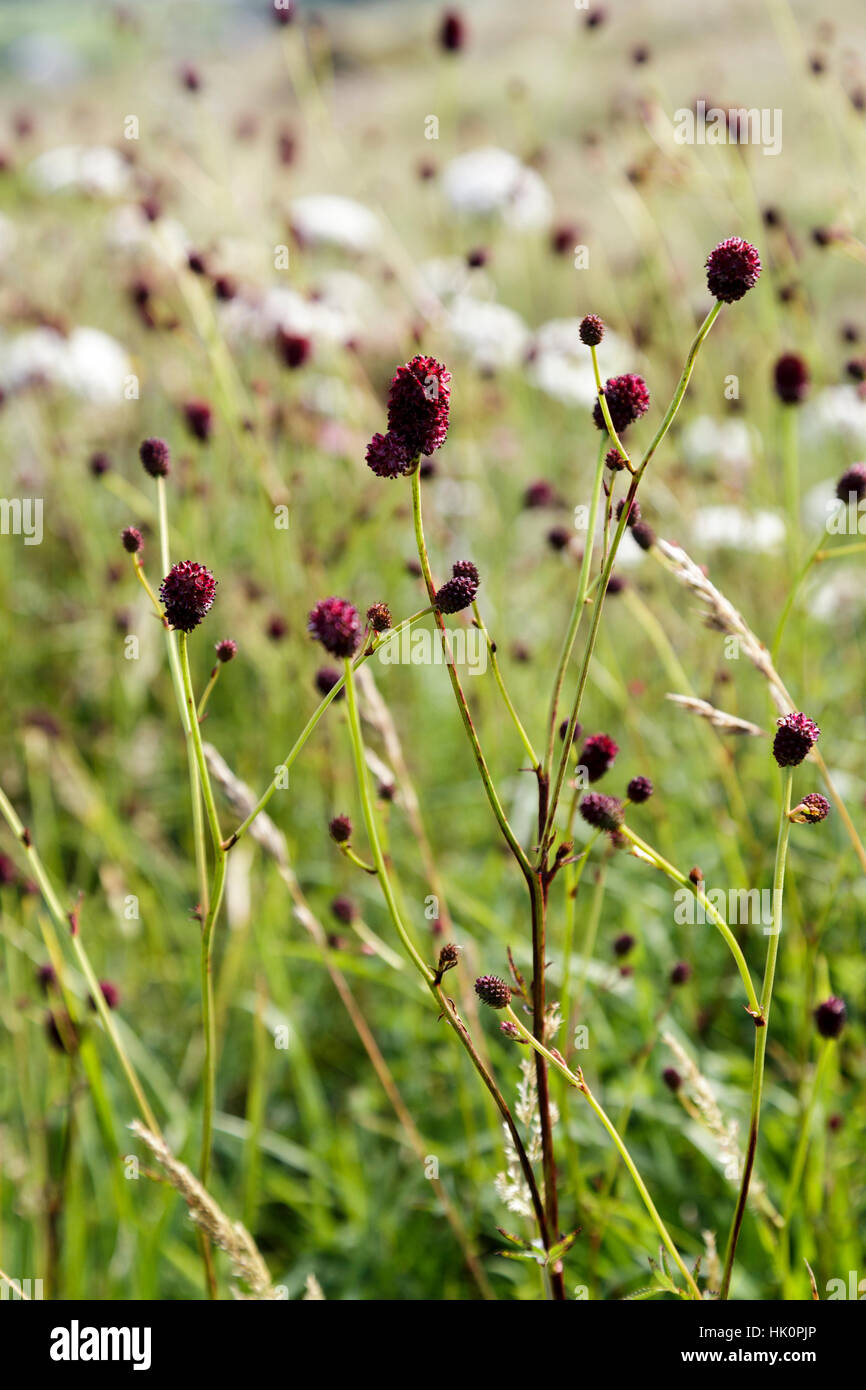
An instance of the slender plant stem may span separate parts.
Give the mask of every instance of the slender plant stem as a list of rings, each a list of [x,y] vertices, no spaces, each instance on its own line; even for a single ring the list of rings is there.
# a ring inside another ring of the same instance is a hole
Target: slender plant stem
[[[758,1139],[768,1029],[776,964],[782,927],[782,907],[787,849],[790,826],[789,816],[794,769],[788,767],[783,770],[782,791],[773,885],[773,920],[770,932],[760,1005],[764,1023],[756,1031],[748,1141],[739,1194],[728,1241],[720,1293],[721,1300],[728,1298],[737,1245],[743,1221],[755,1159]]]
[[[496,653],[496,649],[482,618],[477,601],[471,605],[476,625],[484,636],[486,643],[493,673],[503,699],[523,745],[531,761],[533,769],[537,771],[540,766],[539,761],[527,734],[504,684]]]
[[[683,1276],[694,1299],[701,1299],[701,1293],[693,1277],[682,1260],[634,1162],[616,1128],[590,1090],[580,1069],[573,1073],[560,1057],[543,1046],[524,1025],[509,1005],[504,1012],[521,1034],[565,1079],[570,1085],[582,1093],[604,1126],[620,1154],[637,1188],[643,1202],[666,1248]]]

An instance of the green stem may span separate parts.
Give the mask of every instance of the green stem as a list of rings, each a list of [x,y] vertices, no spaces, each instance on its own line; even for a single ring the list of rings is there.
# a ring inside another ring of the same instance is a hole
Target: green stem
[[[532,745],[505,686],[497,658],[495,646],[491,640],[487,629],[482,618],[476,600],[472,606],[475,621],[478,628],[484,635],[493,672],[502,697],[525,749],[531,761],[533,769],[538,771],[540,764]]]
[[[789,816],[794,769],[788,767],[783,770],[782,793],[773,884],[773,921],[770,933],[760,1007],[764,1023],[756,1032],[751,1099],[749,1134],[741,1184],[728,1242],[719,1298],[724,1300],[728,1298],[736,1251],[745,1211],[756,1154],[759,1129],[767,1040],[774,979],[782,925],[782,906],[787,849],[790,827]]]

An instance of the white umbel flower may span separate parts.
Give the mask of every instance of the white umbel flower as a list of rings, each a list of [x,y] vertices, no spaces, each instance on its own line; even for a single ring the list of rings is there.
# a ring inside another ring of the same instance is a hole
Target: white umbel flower
[[[121,197],[128,191],[130,180],[130,168],[117,151],[107,146],[61,146],[40,155],[29,165],[27,172],[29,180],[39,191],[51,194],[66,191],[83,193],[95,197]]]
[[[484,147],[459,156],[449,163],[442,176],[442,187],[447,200],[454,211],[465,216],[498,216],[507,225],[517,230],[530,230],[547,227],[552,220],[553,202],[550,192],[536,171],[524,165],[508,151],[495,147]]]
[[[589,350],[579,339],[580,318],[552,320],[542,325],[534,335],[532,359],[528,368],[528,375],[531,382],[547,394],[567,405],[590,406],[597,400],[595,379]],[[621,338],[607,330],[603,345],[603,378],[617,375],[633,368],[633,354]]]
[[[749,513],[736,506],[721,505],[703,507],[696,514],[693,525],[693,538],[695,543],[708,548],[731,549],[756,553],[771,553],[777,550],[784,540],[785,532],[785,521],[775,512],[760,510]]]
[[[289,210],[290,223],[295,233],[303,243],[311,246],[328,245],[355,253],[371,252],[381,244],[382,229],[378,218],[369,208],[354,200],[342,196],[329,194],[303,196],[292,200]]]
[[[75,328],[67,338],[52,329],[41,327],[0,343],[0,383],[6,391],[15,391],[37,382],[43,382],[60,387],[96,405],[122,402],[125,380],[133,370],[126,352],[113,338],[99,330],[87,327]]]
[[[450,328],[457,345],[481,368],[493,369],[514,366],[522,360],[529,340],[529,331],[521,316],[506,306],[459,294],[453,301],[450,312]]]

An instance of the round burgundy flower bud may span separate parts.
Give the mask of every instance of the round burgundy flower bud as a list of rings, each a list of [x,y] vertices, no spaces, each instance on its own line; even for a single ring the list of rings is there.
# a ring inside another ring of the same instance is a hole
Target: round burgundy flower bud
[[[182,85],[186,90],[192,93],[197,92],[201,86],[201,78],[197,69],[191,64],[186,64],[180,69],[179,78]]]
[[[331,906],[331,912],[337,920],[347,925],[351,923],[357,915],[357,911],[353,902],[347,896],[339,895],[333,899]]]
[[[708,288],[713,297],[725,303],[737,302],[756,284],[762,269],[759,254],[755,247],[739,237],[731,237],[719,243],[709,255],[706,262]]]
[[[578,758],[578,766],[584,768],[589,782],[596,782],[611,768],[619,750],[614,740],[604,733],[600,733],[588,737]]]
[[[351,837],[352,831],[352,823],[350,817],[343,815],[338,815],[329,821],[329,832],[332,839],[337,843],[347,843]]]
[[[564,741],[570,723],[570,719],[565,719],[559,724],[558,734],[560,741]],[[572,744],[580,738],[582,731],[581,723],[576,722],[572,740]]]
[[[435,603],[440,612],[447,614],[457,613],[469,607],[476,598],[478,586],[469,576],[452,576],[435,594]]]
[[[598,793],[590,793],[581,800],[579,807],[580,814],[585,821],[594,828],[602,830],[615,831],[622,825],[624,817],[622,804],[617,798]]]
[[[492,975],[486,975],[477,978],[474,986],[476,994],[482,1002],[494,1009],[500,1009],[505,1007],[510,1003],[511,992],[510,988],[506,982],[500,978]]]
[[[188,429],[194,438],[200,442],[205,443],[210,439],[212,431],[212,409],[205,400],[195,399],[184,403],[182,409]]]
[[[45,1017],[44,1024],[47,1037],[51,1046],[61,1053],[76,1052],[80,1044],[80,1040],[70,1016],[65,1009],[56,1014],[50,1010]]]
[[[605,457],[605,466],[610,470],[614,472],[622,470],[625,466],[624,461],[616,448],[612,447],[607,453]]]
[[[221,302],[229,302],[235,298],[237,293],[237,289],[233,280],[228,275],[220,275],[213,279],[213,287],[215,298]]]
[[[803,761],[819,737],[820,729],[811,719],[801,712],[792,712],[777,721],[778,727],[773,746],[773,756],[780,767],[797,766]]]
[[[152,437],[144,440],[139,447],[139,456],[142,464],[149,475],[155,478],[168,476],[170,468],[170,451],[166,442],[159,438]]]
[[[362,630],[359,614],[353,605],[346,600],[338,597],[330,597],[319,601],[311,611],[308,620],[308,632],[333,655],[346,658],[353,656],[361,640]]]
[[[223,639],[215,644],[215,649],[218,660],[222,663],[226,663],[234,659],[237,653],[238,649],[237,643],[232,639]]]
[[[797,354],[783,354],[776,362],[774,370],[774,385],[777,396],[782,403],[790,405],[801,403],[807,396],[810,383],[809,371],[804,359]]]
[[[670,983],[675,986],[680,986],[686,983],[690,979],[693,972],[691,965],[687,962],[682,961],[675,964],[670,975]]]
[[[604,335],[604,323],[597,314],[587,314],[581,321],[579,328],[579,335],[582,342],[588,346],[596,346],[601,343]]]
[[[523,497],[523,505],[525,509],[537,509],[555,506],[557,502],[556,491],[548,481],[541,479],[533,482],[526,488]]]
[[[111,469],[111,461],[108,455],[102,451],[97,451],[91,457],[89,461],[89,467],[91,474],[95,477],[102,476]]]
[[[137,553],[142,549],[143,543],[143,538],[140,531],[134,527],[127,527],[122,531],[121,536],[123,547],[129,554],[133,554]]]
[[[689,873],[689,879],[694,886],[699,887],[703,884],[704,880],[703,872],[699,866],[694,866]]]
[[[43,992],[48,993],[57,983],[57,977],[54,968],[49,962],[39,967],[37,974],[37,981],[40,988]]]
[[[641,514],[640,505],[636,498],[632,502],[628,512],[626,526],[632,527],[641,520]],[[617,522],[620,521],[625,505],[626,499],[623,499],[618,502],[615,513]]]
[[[459,962],[459,949],[456,944],[448,943],[441,948],[439,955],[437,968],[440,975],[457,966]]]
[[[417,355],[408,363],[398,368],[391,382],[388,400],[388,430],[400,439],[413,458],[419,454],[430,455],[443,444],[447,435],[449,421],[451,373],[433,357]]]
[[[632,537],[637,545],[644,551],[649,551],[656,542],[656,535],[654,531],[647,522],[641,520],[631,524],[630,527]]]
[[[99,986],[105,1002],[108,1008],[113,1010],[118,1006],[120,998],[120,994],[116,985],[112,982],[107,980],[99,981]],[[88,1002],[91,1010],[96,1011],[96,1004],[91,995]]]
[[[825,797],[817,793],[810,793],[803,797],[799,804],[790,813],[790,820],[799,823],[817,823],[825,820],[830,811],[830,803]]]
[[[380,602],[372,605],[367,609],[366,620],[369,627],[376,632],[386,631],[392,627],[392,617],[388,605]]]
[[[449,10],[443,14],[439,29],[438,37],[441,48],[447,52],[458,52],[464,47],[466,40],[466,27],[462,17],[457,11]]]
[[[272,0],[272,11],[274,22],[281,27],[289,25],[294,21],[296,14],[296,4],[295,0]]]
[[[821,1036],[825,1038],[834,1039],[839,1037],[846,1022],[847,1010],[844,1001],[838,997],[832,996],[817,1007],[814,1013],[817,1028]]]
[[[675,1094],[682,1086],[682,1079],[678,1071],[672,1067],[668,1067],[662,1073],[662,1078],[666,1086]]]
[[[452,576],[457,577],[467,578],[477,586],[480,584],[480,577],[479,572],[474,563],[469,560],[460,560],[453,563],[452,568]]]
[[[172,628],[188,633],[198,626],[213,604],[217,582],[211,572],[198,562],[184,561],[176,563],[162,582],[160,589],[160,597],[165,607],[165,615]]]
[[[312,342],[307,336],[289,333],[279,327],[276,337],[276,346],[278,355],[284,366],[292,370],[298,369],[306,363],[312,353]]]
[[[632,803],[640,804],[648,800],[653,795],[653,785],[650,779],[644,776],[638,776],[630,780],[627,787],[627,796]]]
[[[642,417],[648,411],[650,400],[649,391],[645,381],[641,376],[632,372],[606,380],[603,392],[613,426],[618,434],[622,433],[633,423]],[[607,428],[601,408],[600,402],[596,401],[593,411],[593,420],[599,430],[606,432]]]
[[[342,672],[333,667],[326,666],[319,668],[315,675],[314,681],[317,692],[324,698],[338,684],[342,677]],[[342,690],[335,700],[340,700],[345,696]]]
[[[622,933],[614,939],[613,946],[614,953],[619,959],[629,954],[635,945],[635,938],[630,933]]]
[[[858,462],[850,466],[839,478],[836,489],[836,497],[843,502],[848,503],[852,502],[852,493],[855,504],[863,500],[866,495],[866,463]]]
[[[552,528],[547,534],[546,539],[549,546],[555,551],[562,551],[568,548],[574,533],[564,526],[557,526]]]
[[[405,445],[394,433],[390,432],[385,435],[378,433],[374,434],[367,447],[366,454],[366,461],[371,470],[379,477],[395,478],[410,472],[415,459]]]

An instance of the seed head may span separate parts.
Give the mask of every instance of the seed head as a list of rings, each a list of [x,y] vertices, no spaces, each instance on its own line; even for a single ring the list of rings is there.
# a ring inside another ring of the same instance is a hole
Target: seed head
[[[866,495],[866,463],[858,462],[850,466],[839,478],[836,489],[836,497],[843,502],[849,503],[853,493],[856,502],[862,501]]]
[[[604,335],[604,323],[598,315],[589,314],[582,319],[579,328],[579,335],[582,342],[588,346],[596,346],[601,343]]]
[[[774,739],[773,756],[780,767],[797,766],[803,761],[819,737],[820,729],[811,719],[801,712],[792,712],[777,721],[778,729]]]
[[[649,391],[645,381],[640,375],[628,373],[607,380],[603,389],[605,399],[614,429],[619,434],[625,431],[627,427],[642,417],[648,411],[650,400]],[[607,428],[600,403],[596,401],[593,412],[593,419],[598,429],[605,432]]]
[[[465,578],[469,580],[477,586],[480,584],[480,576],[477,567],[469,560],[460,560],[453,563],[452,568],[452,576],[457,577]]]
[[[438,971],[440,975],[457,966],[459,962],[459,949],[453,942],[443,945],[440,951],[438,961]]]
[[[642,776],[634,777],[628,784],[627,789],[627,794],[628,798],[632,803],[639,804],[648,800],[653,793],[653,784],[649,778]]]
[[[442,613],[456,613],[470,606],[475,600],[480,581],[477,567],[469,560],[455,562],[452,568],[452,578],[442,585],[434,597],[436,605]]]
[[[694,886],[699,887],[704,881],[704,874],[699,866],[694,866],[689,874],[689,879]]]
[[[731,237],[719,243],[709,255],[706,263],[708,288],[713,297],[725,303],[737,302],[756,284],[762,269],[759,254],[755,247],[739,237]]]
[[[188,633],[198,626],[213,604],[217,582],[211,572],[198,562],[185,561],[175,564],[161,583],[160,596],[165,608],[165,615],[172,628]]]
[[[774,385],[776,393],[782,403],[792,405],[801,403],[807,396],[810,383],[809,371],[804,359],[797,354],[791,353],[782,355],[776,362],[774,370]]]
[[[430,455],[444,443],[448,431],[450,400],[451,373],[433,357],[418,355],[408,363],[398,368],[391,382],[388,401],[388,430],[398,437],[413,458],[419,454]]]
[[[335,657],[351,657],[356,651],[362,637],[362,629],[359,614],[352,604],[340,597],[329,597],[318,602],[309,614],[307,631]]]
[[[129,554],[133,554],[137,553],[142,549],[143,543],[143,538],[140,531],[134,527],[127,527],[122,531],[121,536],[123,547]]]
[[[847,1009],[843,1000],[837,996],[832,996],[817,1007],[814,1013],[817,1029],[822,1037],[834,1039],[839,1037],[845,1024],[847,1016]]]
[[[366,461],[371,470],[379,477],[395,478],[411,471],[414,459],[404,443],[394,434],[390,432],[384,435],[380,433],[374,434],[367,447]]]
[[[215,644],[215,649],[219,662],[226,663],[234,659],[237,653],[238,649],[237,643],[232,639],[223,639]]]
[[[345,843],[350,840],[352,832],[352,823],[350,818],[345,815],[338,815],[329,821],[329,832],[332,839],[337,843]]]
[[[817,793],[808,793],[789,814],[791,821],[798,823],[818,823],[826,818],[830,810],[830,803],[825,797]]]
[[[479,999],[493,1009],[500,1009],[505,1007],[510,1003],[511,992],[510,988],[506,982],[500,978],[492,975],[485,975],[476,979],[474,988]]]
[[[139,454],[140,460],[145,470],[150,476],[155,478],[167,476],[170,470],[170,451],[166,442],[159,438],[154,437],[143,440],[139,448]]]
[[[392,627],[392,618],[388,604],[379,602],[372,605],[367,609],[366,620],[369,627],[376,632],[386,631]]]
[[[578,759],[578,765],[586,770],[587,779],[591,783],[596,782],[610,769],[618,753],[619,749],[614,740],[604,733],[600,733],[587,737]]]
[[[617,798],[598,793],[589,793],[580,801],[579,810],[582,817],[593,828],[609,831],[617,831],[623,822],[624,816],[622,804]]]
[[[605,454],[605,464],[607,468],[613,472],[622,470],[625,466],[624,461],[617,448],[613,447]]]

